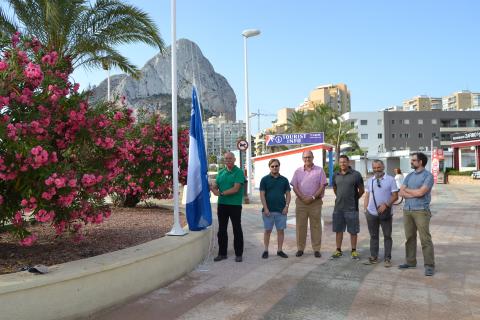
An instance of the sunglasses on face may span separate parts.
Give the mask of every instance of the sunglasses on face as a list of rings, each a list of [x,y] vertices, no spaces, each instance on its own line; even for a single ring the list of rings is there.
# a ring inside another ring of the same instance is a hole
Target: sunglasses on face
[[[277,168],[280,166],[278,165],[271,165],[270,168]]]

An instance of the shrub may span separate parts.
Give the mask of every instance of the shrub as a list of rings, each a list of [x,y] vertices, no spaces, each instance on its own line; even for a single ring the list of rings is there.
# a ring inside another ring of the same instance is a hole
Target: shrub
[[[117,153],[111,151],[123,143],[123,133],[133,124],[132,112],[123,107],[105,103],[97,108],[89,108],[85,95],[78,92],[79,85],[69,82],[68,78],[72,71],[72,65],[68,58],[59,58],[56,52],[42,46],[38,40],[25,38],[16,33],[9,44],[2,44],[0,66],[0,222],[6,229],[19,237],[23,245],[31,245],[37,238],[26,230],[26,220],[51,223],[59,235],[67,229],[77,234],[84,223],[100,223],[111,214],[103,199],[111,189],[111,183],[122,170],[117,165],[120,160]]]

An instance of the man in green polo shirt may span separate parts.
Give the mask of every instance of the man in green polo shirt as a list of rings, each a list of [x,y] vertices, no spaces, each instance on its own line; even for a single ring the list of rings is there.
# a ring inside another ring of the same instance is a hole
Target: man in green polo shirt
[[[233,153],[227,152],[224,157],[226,167],[219,171],[216,180],[216,186],[211,186],[211,191],[218,196],[218,207],[217,212],[219,227],[217,236],[219,248],[218,256],[214,258],[215,262],[227,259],[228,237],[227,229],[228,225],[228,220],[231,219],[234,237],[234,249],[236,257],[235,262],[242,262],[243,248],[244,248],[243,233],[241,225],[241,216],[243,196],[243,185],[245,181],[245,177],[242,170],[235,165],[235,157]]]
[[[271,159],[269,162],[270,173],[262,178],[260,184],[260,196],[263,207],[262,209],[265,232],[264,235],[264,243],[265,249],[262,255],[264,259],[268,258],[268,248],[271,234],[274,224],[277,230],[277,240],[278,244],[277,255],[283,258],[289,258],[282,250],[284,238],[284,230],[286,227],[286,223],[289,204],[291,199],[290,190],[291,190],[288,179],[279,174],[280,166],[280,161],[277,159]]]

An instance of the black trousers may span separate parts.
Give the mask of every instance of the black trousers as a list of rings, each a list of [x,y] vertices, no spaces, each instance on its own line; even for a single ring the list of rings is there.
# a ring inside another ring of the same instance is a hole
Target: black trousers
[[[217,214],[219,223],[219,227],[217,235],[218,239],[219,251],[219,255],[227,256],[228,240],[228,234],[227,230],[228,224],[228,220],[230,219],[232,223],[234,238],[234,250],[236,256],[242,256],[244,247],[243,233],[241,225],[241,215],[242,205],[232,205],[218,204]]]

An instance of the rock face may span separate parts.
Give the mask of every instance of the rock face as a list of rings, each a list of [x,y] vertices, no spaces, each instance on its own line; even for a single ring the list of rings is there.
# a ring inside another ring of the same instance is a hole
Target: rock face
[[[225,77],[215,72],[214,68],[195,43],[186,39],[179,39],[177,43],[177,66],[179,120],[189,117],[193,81],[194,77],[202,106],[206,115],[217,115],[224,114],[227,119],[235,121],[236,115],[235,111],[237,102],[235,94]],[[127,74],[110,76],[112,97],[126,96],[127,104],[136,109],[140,108],[158,112],[163,115],[169,117],[171,113],[171,48],[167,47],[165,54],[159,53],[147,62],[141,70],[140,77],[137,81]],[[107,93],[107,78],[93,89],[92,103],[106,98]],[[186,111],[186,115],[180,114]],[[187,105],[182,107],[183,103]]]

